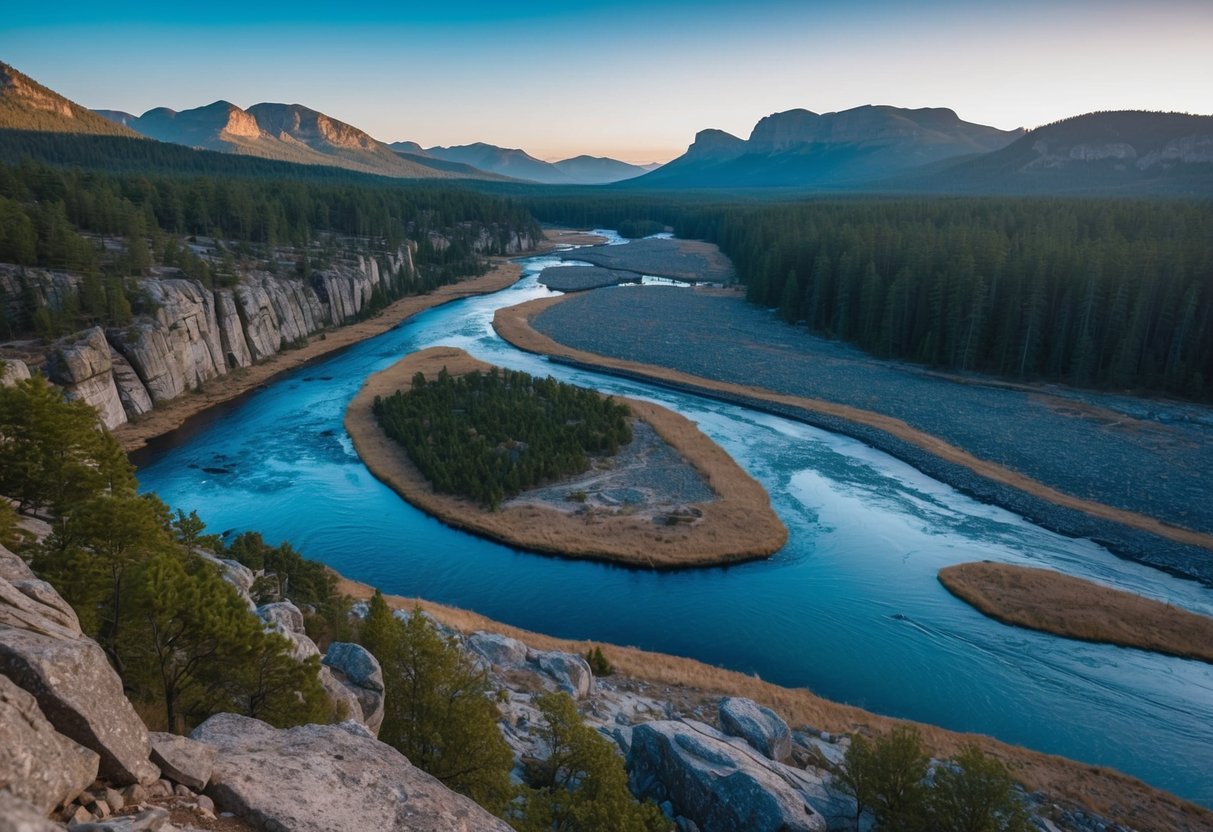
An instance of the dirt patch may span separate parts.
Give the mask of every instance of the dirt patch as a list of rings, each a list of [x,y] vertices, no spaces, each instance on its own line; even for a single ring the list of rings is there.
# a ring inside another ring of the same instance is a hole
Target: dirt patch
[[[1213,663],[1213,619],[1157,601],[1049,570],[988,562],[973,562],[946,567],[937,575],[942,586],[986,615],[1004,623],[1074,639],[1113,644]]]
[[[766,492],[719,447],[682,416],[648,402],[619,398],[665,442],[687,461],[716,495],[713,500],[687,506],[700,514],[672,524],[657,524],[651,512],[591,511],[574,513],[539,503],[511,501],[494,513],[469,500],[435,492],[400,447],[380,430],[372,411],[373,399],[408,387],[415,372],[435,375],[445,366],[452,375],[491,368],[458,349],[437,346],[411,355],[386,370],[369,377],[346,411],[345,426],[359,454],[373,474],[409,502],[450,525],[539,552],[567,557],[595,559],[641,567],[662,569],[706,566],[766,558],[784,545],[788,533],[771,508]]]
[[[847,405],[799,396],[776,393],[765,389],[714,380],[652,365],[594,354],[565,346],[534,329],[530,323],[534,317],[570,295],[539,299],[516,306],[497,310],[493,326],[501,337],[518,347],[531,352],[565,358],[600,367],[627,372],[643,378],[808,410],[881,430],[930,454],[961,466],[987,479],[1019,490],[1045,501],[1098,518],[1112,521],[1187,545],[1213,550],[1213,535],[1163,523],[1155,518],[1064,493],[999,464],[982,459],[933,435],[912,427],[901,419]]]
[[[517,281],[522,268],[513,262],[499,262],[490,272],[480,277],[437,288],[429,294],[405,297],[394,302],[374,318],[310,336],[307,344],[299,348],[276,354],[260,364],[233,371],[204,385],[200,392],[186,394],[157,407],[147,414],[112,431],[124,451],[128,453],[144,446],[150,440],[179,428],[191,417],[267,383],[277,376],[306,365],[328,355],[385,332],[412,316],[433,307],[466,297],[499,291]]]
[[[1076,804],[1144,832],[1175,832],[1213,829],[1213,812],[1118,772],[1003,743],[982,735],[955,732],[930,725],[896,720],[822,698],[805,689],[783,688],[749,675],[715,667],[690,659],[602,643],[561,639],[516,628],[468,611],[419,599],[386,596],[392,608],[409,610],[419,606],[445,624],[465,633],[484,630],[516,638],[539,650],[557,650],[582,654],[599,645],[619,675],[659,686],[668,697],[697,703],[727,695],[748,697],[775,710],[795,727],[807,726],[836,733],[882,733],[899,724],[916,724],[933,756],[944,757],[957,753],[964,744],[973,744],[1004,762],[1029,791],[1041,790],[1053,797]],[[375,591],[371,586],[339,577],[338,590],[358,600],[368,600]]]

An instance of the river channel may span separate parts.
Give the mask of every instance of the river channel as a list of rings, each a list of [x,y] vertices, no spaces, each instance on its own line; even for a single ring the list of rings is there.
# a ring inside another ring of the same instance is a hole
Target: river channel
[[[1062,639],[996,624],[945,592],[934,576],[947,564],[984,559],[1048,567],[1213,615],[1213,590],[1116,557],[1091,542],[1060,537],[1001,509],[982,504],[859,442],[745,408],[555,364],[515,349],[495,335],[490,323],[496,309],[550,294],[534,277],[556,259],[540,255],[524,261],[524,278],[506,290],[436,308],[327,360],[287,375],[163,445],[140,469],[141,484],[175,507],[196,508],[212,532],[253,529],[385,591],[468,608],[503,622],[557,636],[628,645],[694,658],[893,716],[912,718],[1118,769],[1213,808],[1213,665]],[[413,351],[438,344],[460,347],[482,360],[664,405],[690,418],[765,486],[790,535],[786,547],[768,561],[723,568],[654,573],[533,555],[449,528],[413,508],[374,478],[355,454],[342,426],[343,411],[366,377]]]

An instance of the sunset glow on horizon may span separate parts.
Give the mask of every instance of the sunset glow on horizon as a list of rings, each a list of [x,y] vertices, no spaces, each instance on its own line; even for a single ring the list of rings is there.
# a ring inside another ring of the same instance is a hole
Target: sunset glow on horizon
[[[488,142],[552,160],[586,153],[638,162],[665,161],[683,152],[698,130],[716,127],[744,138],[762,116],[799,107],[825,113],[868,104],[953,108],[963,119],[1007,129],[1033,126],[1096,110],[1141,109],[1213,113],[1213,3],[1167,0],[1151,4],[1121,2],[923,3],[757,2],[744,7],[718,2],[587,4],[528,3],[516,9],[458,0],[435,8],[370,3],[351,9],[304,3],[259,4],[256,12],[226,1],[199,10],[131,2],[104,6],[74,2],[7,10],[0,26],[0,59],[87,107],[141,113],[157,105],[188,110],[223,98],[243,107],[264,101],[305,104],[388,142],[407,140],[426,146]]]

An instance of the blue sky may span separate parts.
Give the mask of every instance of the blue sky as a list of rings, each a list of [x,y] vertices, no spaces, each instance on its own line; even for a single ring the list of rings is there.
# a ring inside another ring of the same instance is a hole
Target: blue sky
[[[300,102],[362,128],[384,141],[413,140],[426,146],[486,141],[554,159],[587,152],[635,161],[665,160],[682,152],[698,130],[714,126],[745,137],[759,117],[798,107],[824,112],[871,103],[952,107],[965,119],[1007,128],[1040,124],[1091,110],[1135,108],[1213,113],[1213,0],[956,2],[952,0],[820,2],[682,0],[596,4],[549,2],[486,3],[455,0],[415,3],[211,2],[204,4],[14,0],[0,18],[0,58],[86,106],[120,109],[138,114],[156,105],[184,109],[224,98],[244,107],[262,101]]]

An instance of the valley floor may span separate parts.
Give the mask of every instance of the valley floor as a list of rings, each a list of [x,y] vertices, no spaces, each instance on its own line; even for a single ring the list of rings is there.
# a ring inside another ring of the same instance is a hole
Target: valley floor
[[[850,347],[812,335],[746,303],[739,292],[656,287],[612,287],[499,311],[495,324],[500,334],[525,349],[740,402],[859,438],[980,499],[998,504],[1065,535],[1093,538],[1119,554],[1205,582],[1213,582],[1213,475],[1213,410],[1201,406],[1045,386],[1014,385],[977,376],[942,375],[914,365],[876,359]]]

